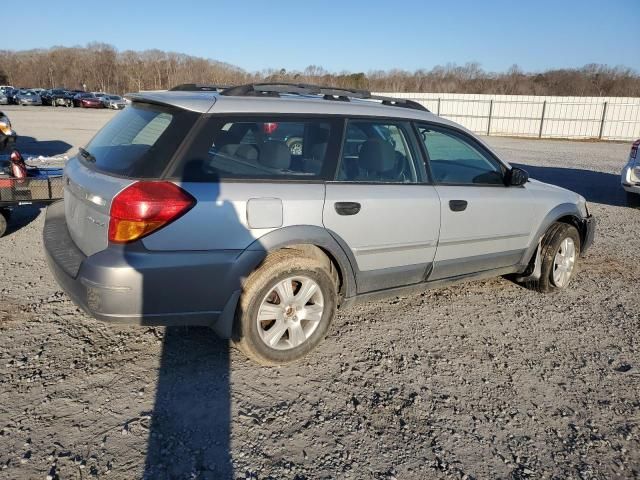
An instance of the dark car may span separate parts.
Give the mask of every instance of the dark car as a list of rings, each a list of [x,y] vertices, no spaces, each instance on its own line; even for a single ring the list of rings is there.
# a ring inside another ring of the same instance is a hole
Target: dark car
[[[15,89],[15,88],[7,92],[7,97],[9,101],[9,104],[16,104],[18,103],[17,96],[21,93],[25,91],[26,90],[20,89]]]
[[[61,89],[53,89],[49,97],[50,99],[50,104],[55,107],[58,106],[64,106],[69,107],[73,106],[73,96],[76,94],[67,90]]]
[[[96,97],[94,94],[85,92],[83,93],[79,93],[73,97],[73,103],[74,107],[91,108],[104,108],[101,98]]]
[[[7,150],[13,147],[15,144],[17,137],[16,131],[12,129],[11,123],[7,115],[0,111],[0,151]]]

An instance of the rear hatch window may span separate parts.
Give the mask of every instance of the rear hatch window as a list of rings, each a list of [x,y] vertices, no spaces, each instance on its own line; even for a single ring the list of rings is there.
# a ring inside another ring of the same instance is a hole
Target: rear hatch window
[[[103,173],[132,178],[157,178],[161,176],[180,144],[199,116],[197,113],[164,106],[135,102],[131,106],[115,116],[90,142],[77,157],[88,167]]]

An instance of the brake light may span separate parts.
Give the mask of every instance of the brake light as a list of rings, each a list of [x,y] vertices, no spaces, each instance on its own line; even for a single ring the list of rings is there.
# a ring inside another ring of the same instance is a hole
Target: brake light
[[[632,145],[630,155],[631,159],[636,159],[638,150],[640,146],[640,139],[637,139]]]
[[[196,204],[196,200],[188,193],[173,183],[164,181],[152,182],[144,182],[140,181],[133,184],[126,188],[113,199],[110,211],[110,218],[108,236],[110,242],[119,243],[128,243],[139,239],[167,225],[182,216]]]
[[[278,123],[274,122],[267,122],[263,124],[263,130],[265,134],[269,135],[273,133],[277,130],[278,126]]]

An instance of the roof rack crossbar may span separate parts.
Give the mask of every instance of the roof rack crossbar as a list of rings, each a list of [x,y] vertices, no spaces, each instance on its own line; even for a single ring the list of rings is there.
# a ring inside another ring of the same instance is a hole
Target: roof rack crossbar
[[[350,101],[350,99],[363,99],[380,101],[384,105],[401,107],[424,111],[430,111],[421,104],[413,100],[374,95],[366,90],[341,88],[339,87],[329,87],[300,83],[293,83],[277,82],[275,83],[256,83],[237,86],[222,90],[219,94],[227,96],[259,96],[278,97],[282,94],[313,95],[321,95],[326,100]]]
[[[186,83],[174,86],[168,91],[209,91],[218,92],[230,88],[230,86],[226,85],[203,84],[195,83]]]

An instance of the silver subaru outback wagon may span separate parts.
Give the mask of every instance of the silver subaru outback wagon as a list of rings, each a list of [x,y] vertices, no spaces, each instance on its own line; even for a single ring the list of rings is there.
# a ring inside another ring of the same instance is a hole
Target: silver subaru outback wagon
[[[337,310],[359,300],[440,286],[459,281],[505,275],[544,294],[566,288],[575,272],[578,259],[592,243],[595,225],[584,198],[573,192],[529,179],[526,171],[510,166],[474,135],[458,125],[431,114],[420,104],[407,100],[373,96],[365,91],[287,84],[251,84],[222,90],[194,85],[178,87],[175,91],[130,94],[131,106],[118,114],[66,165],[64,200],[48,207],[43,242],[51,270],[67,294],[89,314],[103,321],[144,325],[208,325],[222,338],[230,338],[247,356],[262,364],[275,365],[299,359],[320,343],[327,334]]]

